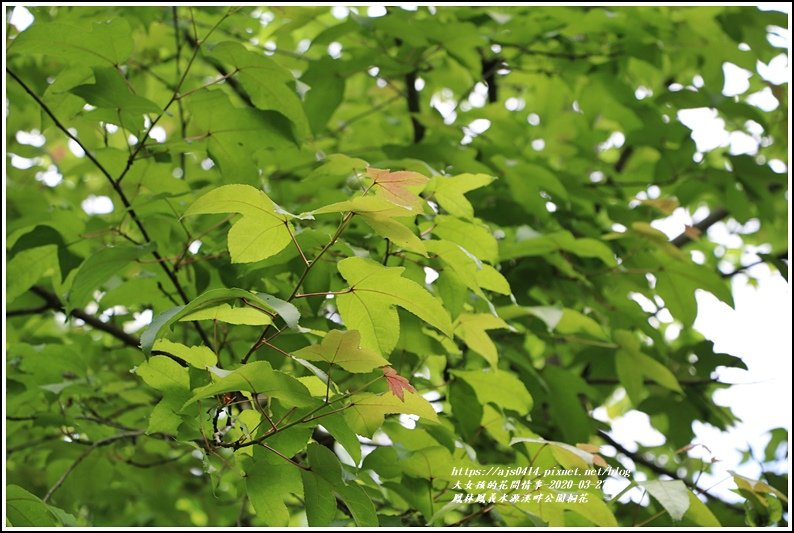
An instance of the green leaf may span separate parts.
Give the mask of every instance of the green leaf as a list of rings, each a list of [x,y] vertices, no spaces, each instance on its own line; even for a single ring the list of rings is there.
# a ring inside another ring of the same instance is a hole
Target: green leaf
[[[11,303],[35,285],[46,272],[55,265],[57,250],[56,245],[46,245],[20,251],[6,264],[8,276],[5,293],[6,303]]]
[[[522,226],[516,233],[514,240],[503,240],[499,247],[499,255],[502,260],[531,256],[546,255],[554,251],[562,251],[569,252],[578,256],[588,258],[594,257],[599,259],[608,266],[613,266],[617,264],[614,254],[610,247],[600,240],[589,238],[574,238],[570,232],[564,231],[556,232],[543,235],[536,232],[527,226]]]
[[[575,310],[566,308],[564,309],[561,317],[555,327],[556,331],[563,334],[568,334],[583,333],[591,336],[597,338],[609,340],[600,324],[591,318]]]
[[[478,273],[485,265],[476,258],[470,254],[458,244],[444,240],[432,240],[425,242],[426,249],[436,255],[443,263],[447,267],[455,273],[461,282],[476,294],[487,301],[487,299],[481,289],[480,281],[478,277]]]
[[[322,417],[322,425],[335,440],[348,452],[355,463],[360,464],[362,457],[361,444],[356,435],[348,425],[341,413]]]
[[[272,323],[271,317],[259,310],[251,307],[232,307],[228,304],[221,304],[219,305],[199,310],[188,314],[178,320],[183,321],[215,320],[226,323],[238,325],[267,325]]]
[[[195,389],[192,397],[185,402],[184,408],[201,399],[227,392],[244,391],[261,394],[282,400],[287,404],[291,406],[303,407],[313,405],[314,401],[306,387],[294,378],[282,372],[273,369],[267,361],[258,361],[252,363],[248,363],[234,370],[224,377],[217,379],[214,383]]]
[[[329,449],[317,443],[310,443],[307,448],[308,461],[312,471],[318,475],[328,483],[335,488],[345,484],[342,475],[342,467],[337,456]]]
[[[369,497],[359,486],[353,483],[346,483],[342,476],[342,467],[337,456],[327,448],[317,443],[310,443],[307,449],[309,462],[312,472],[316,473],[325,482],[332,487],[334,491],[345,504],[352,516],[357,526],[379,526],[374,506]]]
[[[286,527],[289,523],[290,513],[285,503],[285,498],[291,493],[299,493],[301,489],[299,470],[292,465],[283,461],[278,464],[271,464],[263,460],[259,460],[250,463],[245,469],[245,480],[247,495],[256,512],[257,517],[262,519],[266,525],[273,527]]]
[[[437,479],[448,480],[452,479],[452,473],[453,459],[452,455],[448,449],[442,446],[433,446],[415,451],[404,463],[402,471],[411,476],[426,479]]]
[[[504,295],[508,295],[513,294],[509,283],[502,273],[501,273],[492,266],[487,264],[482,264],[481,268],[476,271],[475,274],[476,279],[481,288]]]
[[[788,500],[785,494],[761,480],[754,480],[741,475],[733,471],[729,471],[732,475],[738,489],[757,494],[772,494],[781,500],[787,503]]]
[[[328,57],[324,57],[312,62],[301,77],[301,81],[310,87],[304,98],[304,107],[312,131],[316,135],[323,131],[329,120],[342,102],[345,86],[345,78],[338,70],[339,61]]]
[[[13,527],[50,527],[59,525],[56,521],[48,506],[40,499],[18,485],[7,485],[5,498],[7,509],[6,519],[9,525]]]
[[[643,376],[653,380],[660,385],[670,390],[683,394],[682,390],[675,375],[666,367],[651,357],[641,352],[640,339],[630,332],[625,330],[616,330],[613,334],[614,339],[622,348],[616,352],[616,368],[619,376],[633,402],[637,405],[644,393]]]
[[[451,370],[452,374],[466,382],[474,391],[481,405],[492,403],[498,407],[512,410],[524,415],[531,411],[533,404],[533,399],[523,383],[512,373],[497,369],[485,369],[481,370]]]
[[[337,365],[349,372],[369,372],[378,367],[385,366],[390,363],[378,353],[360,346],[360,333],[355,330],[343,332],[339,330],[331,330],[325,336],[320,343],[302,349],[294,352],[295,356],[311,361],[325,361],[332,365]]]
[[[554,365],[547,365],[543,370],[543,378],[548,388],[549,397],[554,400],[549,402],[549,409],[551,416],[567,442],[587,442],[593,428],[590,415],[583,406],[581,399],[582,395],[590,396],[593,392],[579,375],[569,372],[562,368]]]
[[[182,405],[184,398],[183,396],[181,401],[176,397],[170,397],[168,398],[163,398],[151,411],[146,431],[149,434],[160,433],[168,435],[177,435],[183,418],[177,413]],[[186,390],[185,395],[189,394]]]
[[[351,404],[344,412],[344,417],[352,430],[361,435],[370,436],[383,424],[384,416],[388,414],[411,414],[419,416],[427,421],[437,422],[438,418],[430,403],[419,394],[406,392],[403,400],[390,393],[378,395],[370,393],[357,394],[351,397]]]
[[[83,259],[71,251],[66,243],[62,234],[53,227],[47,225],[41,224],[32,227],[17,239],[13,244],[7,255],[7,260],[11,260],[20,252],[43,246],[49,244],[53,244],[57,246],[58,263],[60,270],[61,280],[65,280],[71,271],[79,266]],[[8,276],[8,281],[9,285],[16,280],[17,275],[22,275],[27,271],[20,271],[14,276]],[[33,263],[29,262],[24,268],[33,267]]]
[[[227,41],[217,44],[212,50],[210,56],[235,67],[237,71],[234,77],[238,79],[256,107],[263,110],[273,110],[283,115],[292,122],[296,139],[302,140],[309,133],[309,124],[297,93],[286,84],[294,82],[294,78],[290,72],[265,55],[246,50],[241,44],[236,42]]]
[[[112,67],[123,64],[133,51],[132,31],[128,22],[123,17],[114,17],[98,22],[84,22],[80,20],[43,22],[38,20],[16,38],[8,53],[19,54],[42,54],[76,64],[91,65],[101,65]]]
[[[136,368],[136,372],[148,385],[157,390],[165,393],[172,392],[184,392],[190,389],[188,370],[169,358],[164,356],[154,356]]]
[[[132,92],[119,72],[115,68],[103,67],[95,67],[93,70],[95,82],[91,84],[85,84],[72,88],[71,92],[81,97],[88,103],[96,107],[119,110],[139,115],[147,113],[157,113],[161,112],[160,108],[153,102]]]
[[[379,196],[356,196],[355,198],[327,205],[312,211],[315,215],[334,213],[351,212],[361,215],[365,214],[374,216],[385,217],[408,217],[415,216],[419,212],[410,207],[395,204]]]
[[[289,245],[294,229],[289,221],[289,217],[273,203],[271,199],[262,191],[247,185],[224,185],[208,192],[198,199],[185,211],[184,216],[220,213],[239,213],[243,216],[231,226],[228,236],[228,247],[233,263],[247,263],[259,261],[275,255]]]
[[[539,444],[549,446],[556,460],[562,465],[567,467],[571,466],[594,465],[596,460],[596,455],[578,447],[562,442],[548,440],[540,438],[528,437],[515,437],[510,442],[510,446],[520,443],[524,443]]]
[[[438,215],[432,231],[435,236],[454,242],[479,259],[492,263],[497,262],[498,252],[497,242],[490,230],[482,225],[464,221],[450,216]]]
[[[332,485],[322,477],[313,471],[307,471],[301,470],[300,474],[302,479],[304,490],[304,503],[306,511],[307,520],[309,527],[325,526],[331,522],[336,513],[336,501]]]
[[[537,191],[544,191],[565,200],[569,198],[568,192],[555,174],[548,169],[539,165],[525,163],[517,166],[510,172],[507,173],[507,180],[512,189],[516,194],[520,193],[526,193],[526,189],[521,186],[526,184]]]
[[[136,368],[135,372],[143,379],[146,384],[163,393],[163,398],[154,408],[150,414],[147,429],[147,434],[160,433],[176,435],[182,419],[178,412],[190,394],[190,380],[187,368],[181,366],[173,360],[163,356],[156,356],[149,359]]]
[[[361,332],[362,346],[378,350],[383,354],[387,354],[395,347],[399,334],[399,318],[393,306],[397,305],[437,328],[448,336],[452,337],[452,325],[448,314],[437,299],[416,283],[402,277],[404,267],[385,267],[373,261],[356,257],[351,257],[338,262],[338,269],[350,286],[347,292],[336,297],[338,308],[347,328]]]
[[[685,484],[680,480],[650,480],[637,483],[649,492],[663,507],[674,521],[680,521],[690,506],[690,493]]]
[[[408,227],[404,224],[394,219],[372,214],[366,214],[361,216],[366,224],[370,226],[376,233],[383,237],[388,239],[396,245],[406,250],[418,253],[424,256],[427,256],[424,242]]]
[[[164,339],[158,339],[155,343],[153,349],[155,351],[165,352],[181,359],[190,365],[196,368],[203,369],[217,364],[217,356],[211,349],[203,345],[190,347]]]
[[[155,244],[140,246],[120,246],[104,248],[86,258],[77,271],[67,297],[70,308],[83,308],[92,298],[94,292],[105,282],[128,266],[132,262],[154,251]]]
[[[482,356],[490,363],[492,367],[495,367],[498,361],[498,353],[497,348],[486,332],[487,330],[496,329],[510,329],[510,327],[505,321],[498,317],[490,314],[482,313],[474,314],[468,313],[464,313],[459,316],[454,325],[455,334],[463,340],[469,348]]]
[[[360,486],[353,484],[335,487],[336,493],[343,502],[350,512],[357,527],[379,527],[379,522],[378,517],[372,501],[365,491]]]
[[[730,306],[734,306],[730,285],[723,280],[713,272],[700,265],[676,260],[669,260],[659,254],[658,259],[664,263],[654,274],[657,280],[656,289],[673,316],[677,318],[686,326],[692,326],[697,315],[697,304],[695,294],[696,289],[703,289],[708,291]]]
[[[602,527],[609,527],[614,528],[618,527],[618,523],[613,513],[607,505],[600,499],[592,496],[587,503],[567,503],[563,506],[568,510],[574,512],[584,517],[597,526]]]
[[[191,113],[191,124],[200,131],[199,139],[205,139],[208,154],[218,164],[223,175],[236,182],[259,183],[259,170],[255,159],[261,154],[265,154],[272,150],[294,149],[295,145],[288,120],[277,112],[234,107],[226,94],[219,90],[208,90],[191,95],[186,101],[186,107]]]
[[[472,218],[474,214],[474,210],[471,204],[465,197],[465,193],[488,185],[496,179],[491,176],[483,174],[460,174],[460,175],[449,177],[444,177],[440,176],[435,179],[435,188],[434,197],[438,202],[442,208],[452,215],[465,218]]]
[[[689,507],[684,517],[686,519],[699,526],[706,527],[721,527],[721,523],[701,500],[691,492],[689,492]]]
[[[145,354],[149,354],[156,339],[165,334],[164,330],[181,319],[195,312],[208,308],[213,308],[218,304],[225,301],[240,299],[244,299],[265,309],[272,309],[282,317],[290,328],[298,328],[299,311],[291,304],[267,294],[263,293],[253,293],[242,289],[230,288],[232,289],[223,288],[210,290],[195,298],[185,305],[175,307],[156,316],[141,336],[141,347]]]

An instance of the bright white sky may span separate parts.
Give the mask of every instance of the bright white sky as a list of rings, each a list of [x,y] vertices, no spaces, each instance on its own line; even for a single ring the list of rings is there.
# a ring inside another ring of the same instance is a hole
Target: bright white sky
[[[729,490],[733,485],[727,470],[734,470],[751,478],[760,476],[760,467],[754,463],[738,466],[741,450],[751,446],[761,458],[769,430],[778,427],[790,428],[792,395],[791,370],[791,289],[781,276],[762,264],[746,271],[758,280],[758,288],[748,285],[746,276],[741,274],[732,278],[736,309],[731,309],[706,292],[698,292],[698,316],[694,327],[715,344],[715,350],[742,357],[749,370],[720,369],[719,380],[742,384],[718,393],[716,399],[721,405],[730,406],[743,422],[726,434],[704,424],[696,425],[697,443],[707,446],[719,461],[714,476],[704,475],[700,484],[705,487],[716,485],[711,491],[727,499],[738,500],[737,496]],[[732,154],[757,154],[760,129],[752,123],[747,124],[747,132],[727,132],[723,121],[713,109],[702,108],[681,111],[678,118],[692,130],[692,136],[701,152],[727,146]],[[647,414],[632,412],[611,422],[613,437],[631,449],[634,442],[649,446],[661,444],[665,438],[651,427]],[[685,226],[703,218],[708,213],[703,210],[693,213],[678,208],[669,219],[652,224],[672,238],[681,233]],[[748,89],[748,76],[755,74],[726,63],[724,95],[741,95]],[[778,84],[790,79],[788,59],[784,53],[765,65],[759,63],[758,71],[765,79]],[[709,238],[725,245],[735,247],[740,237],[725,224],[720,223],[709,229]],[[90,196],[82,204],[88,213],[109,213],[114,207],[110,198]],[[764,110],[774,109],[779,105],[768,88],[749,97],[748,101]],[[454,119],[455,104],[442,94],[434,96],[431,102],[450,123]],[[15,7],[9,22],[22,31],[34,18],[25,7]],[[490,126],[489,121],[480,119],[464,130],[464,144]],[[62,179],[54,167],[36,178],[55,187]],[[474,91],[467,105],[479,107],[485,103],[484,85]],[[779,30],[769,40],[787,46],[789,41],[789,30]],[[130,324],[130,331],[143,327],[152,318],[150,313]],[[774,161],[769,164],[777,172],[786,172],[788,162]],[[742,257],[742,264],[754,263],[758,259],[753,252]],[[12,156],[12,164],[25,169],[26,160]],[[712,455],[697,447],[690,454],[706,458]],[[347,15],[347,9],[336,5],[335,14],[339,19]],[[622,490],[621,483],[606,486],[608,492]],[[789,10],[786,4],[769,5],[768,9]],[[606,411],[598,408],[595,415],[603,420]],[[519,108],[520,103],[507,101],[509,109]],[[28,144],[44,141],[33,134]],[[696,77],[691,83],[697,87],[702,81]],[[788,471],[788,465],[779,465],[781,471]],[[752,230],[752,223],[742,230]],[[659,194],[651,189],[649,195]]]

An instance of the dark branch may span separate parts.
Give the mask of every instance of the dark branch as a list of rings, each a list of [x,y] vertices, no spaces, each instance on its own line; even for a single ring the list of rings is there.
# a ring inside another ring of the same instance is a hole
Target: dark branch
[[[731,272],[727,273],[722,273],[720,277],[727,278],[731,278],[736,275],[750,269],[750,268],[769,262],[769,259],[762,258],[758,261],[754,262],[750,264],[738,267],[737,269]],[[788,260],[788,249],[773,256],[775,258],[779,260]]]
[[[80,309],[73,309],[70,315],[81,320],[94,328],[105,332],[126,344],[125,345],[136,348],[140,346],[140,340],[117,327],[111,324],[102,321],[97,317],[87,313]],[[54,310],[63,312],[65,311],[61,302],[56,295],[39,286],[33,286],[30,290],[44,300],[47,308]]]
[[[695,224],[690,228],[671,240],[671,244],[680,248],[694,240],[693,232],[698,235],[704,233],[712,226],[728,217],[729,213],[727,209],[720,207],[713,211],[702,220]]]
[[[25,316],[37,314],[40,314],[45,311],[50,309],[49,305],[45,305],[34,308],[20,309],[8,311],[7,310],[6,317]]]
[[[417,71],[413,70],[405,75],[407,106],[408,110],[411,115],[411,121],[413,128],[413,141],[415,144],[421,142],[425,135],[425,126],[418,120],[417,116],[420,112],[419,94],[416,88]]]
[[[487,59],[483,57],[481,61],[481,73],[483,80],[487,86],[488,92],[488,103],[496,103],[498,100],[498,89],[496,81],[496,72],[503,64],[502,60],[498,58]]]
[[[605,431],[599,429],[598,433],[601,438],[609,444],[613,446],[617,451],[631,459],[635,463],[640,464],[659,475],[664,475],[683,482],[688,487],[692,490],[720,503],[732,511],[743,514],[744,512],[742,508],[732,503],[726,501],[710,493],[706,490],[702,489],[696,484],[686,478],[678,476],[676,472],[669,471],[647,458],[638,452],[632,452],[627,449],[621,444],[615,440]]]
[[[204,56],[204,60],[214,68],[221,76],[225,78],[225,81],[237,96],[250,108],[256,108],[250,97],[241,85],[220,62],[212,58]],[[198,49],[200,45],[196,38],[187,31],[184,31],[183,35],[186,41],[193,47],[194,51]]]
[[[626,146],[621,152],[619,158],[614,166],[614,170],[619,173],[622,171],[633,153],[634,153],[634,148],[631,146]]]
[[[62,486],[66,479],[83,460],[95,450],[100,447],[106,446],[116,441],[128,438],[133,438],[145,434],[143,429],[138,431],[123,433],[106,438],[95,442],[80,455],[66,470],[48,491],[42,499],[43,502],[47,502],[54,493]]]
[[[52,111],[27,84],[12,71],[6,67],[6,72],[22,87],[24,91],[34,99],[42,110],[52,119],[54,123],[62,132],[79,145],[87,157],[106,178],[120,199],[126,211],[138,228],[146,243],[151,243],[152,241],[141,220],[119,183],[129,168],[129,164],[123,171],[119,180],[115,180],[108,171],[76,136],[71,133]],[[154,250],[152,254],[158,264],[172,283],[185,304],[190,301],[174,272],[168,266],[158,251]],[[197,322],[193,322],[202,340],[207,346],[211,346],[209,338]],[[145,137],[140,143],[145,143]]]

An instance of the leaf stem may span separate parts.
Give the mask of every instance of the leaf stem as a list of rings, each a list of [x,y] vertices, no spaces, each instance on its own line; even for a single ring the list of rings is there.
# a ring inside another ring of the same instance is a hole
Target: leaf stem
[[[284,220],[284,224],[289,234],[291,239],[298,251],[306,268],[309,268],[309,262],[306,257],[301,247],[297,241],[295,236],[290,227],[289,222],[285,221]]]
[[[326,406],[329,402],[330,387],[331,381],[331,372],[333,365],[332,363],[328,368],[326,384],[325,402]]]
[[[310,471],[310,468],[306,466],[296,462],[282,453],[270,446],[264,443],[260,443],[263,447],[277,455],[285,460],[291,464],[305,471]]]
[[[57,490],[61,487],[68,477],[85,458],[98,448],[105,446],[119,440],[136,437],[144,434],[145,430],[139,430],[132,432],[128,432],[122,433],[96,441],[79,456],[63,473],[48,491],[41,500],[46,503]]]
[[[349,288],[342,291],[329,291],[309,293],[295,294],[294,299],[306,298],[307,297],[323,296],[348,294],[353,290]]]

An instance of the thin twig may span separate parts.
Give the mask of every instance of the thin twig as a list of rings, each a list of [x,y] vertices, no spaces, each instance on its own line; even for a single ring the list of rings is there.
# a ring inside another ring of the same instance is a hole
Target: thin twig
[[[297,241],[295,236],[290,227],[289,223],[285,220],[284,224],[289,234],[291,239],[298,251],[301,257],[304,264],[308,269],[309,266],[309,262],[306,257],[301,247]]]
[[[55,492],[61,487],[68,477],[80,463],[94,451],[99,448],[107,445],[119,440],[136,437],[145,434],[145,430],[140,430],[133,432],[127,432],[105,438],[95,442],[82,453],[64,472],[47,492],[41,500],[46,503]]]
[[[312,261],[307,264],[306,267],[298,280],[290,296],[288,297],[287,302],[290,302],[295,299],[300,288],[313,267],[318,261],[336,242],[343,232],[354,215],[354,212],[348,212],[344,217],[333,236]],[[272,324],[265,327],[257,340],[249,349],[241,361],[244,365],[248,361],[251,355],[259,348],[264,345],[267,339],[267,335],[272,325]]]
[[[29,86],[10,69],[6,66],[6,72],[36,101],[39,106],[53,121],[55,125],[84,151],[85,155],[106,178],[120,199],[126,211],[138,228],[146,243],[151,243],[152,241],[141,220],[119,183],[120,179],[115,181],[105,166],[101,164],[85,145],[58,119],[49,107]],[[164,262],[159,262],[161,267],[180,295],[184,303],[188,303],[189,299],[175,274]],[[210,342],[198,323],[194,322],[196,328],[203,341],[209,346]],[[150,253],[157,259],[161,261],[162,257],[156,249]]]
[[[641,454],[630,451],[614,439],[605,431],[599,430],[598,435],[618,451],[636,463],[644,466],[659,475],[666,475],[673,479],[680,480],[691,489],[700,493],[709,498],[719,502],[732,511],[743,514],[743,509],[714,495],[692,483],[689,479],[679,476],[676,472],[667,470],[654,462],[646,458]]]

